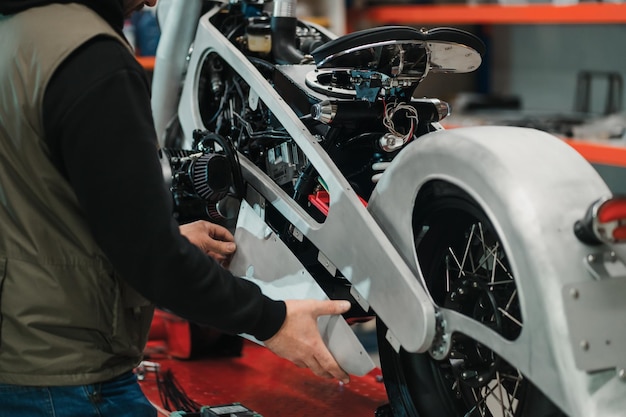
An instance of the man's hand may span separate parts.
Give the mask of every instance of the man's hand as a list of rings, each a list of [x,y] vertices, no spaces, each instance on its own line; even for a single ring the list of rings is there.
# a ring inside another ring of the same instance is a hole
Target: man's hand
[[[287,314],[284,324],[274,336],[264,342],[266,346],[277,355],[292,361],[296,366],[310,368],[316,375],[328,378],[336,378],[345,383],[349,382],[349,376],[337,363],[325,345],[320,335],[317,323],[317,317],[324,315],[335,315],[344,313],[350,309],[349,301],[292,300],[286,300]]]
[[[202,220],[190,223],[186,224],[180,226],[180,233],[184,236],[192,243],[201,249],[205,253],[213,258],[226,268],[236,250],[236,245],[234,242],[234,236],[225,228],[219,225]]]

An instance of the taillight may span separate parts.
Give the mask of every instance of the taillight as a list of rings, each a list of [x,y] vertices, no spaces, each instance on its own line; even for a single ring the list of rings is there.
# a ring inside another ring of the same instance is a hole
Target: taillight
[[[626,242],[626,196],[617,196],[599,200],[593,203],[588,210],[584,218],[576,222],[574,229],[577,237],[585,243],[589,244],[612,243],[621,243]]]

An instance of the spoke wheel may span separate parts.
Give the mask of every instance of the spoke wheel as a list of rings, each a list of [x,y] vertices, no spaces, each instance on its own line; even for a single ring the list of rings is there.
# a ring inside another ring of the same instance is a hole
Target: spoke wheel
[[[494,330],[509,340],[516,340],[524,326],[515,279],[499,238],[484,212],[474,200],[459,188],[443,182],[430,183],[417,200],[413,218],[413,228],[418,259],[428,289],[437,305],[458,311]],[[389,398],[394,417],[555,417],[564,415],[513,366],[467,335],[453,334],[451,352],[445,360],[437,361],[429,355],[409,353],[401,349],[398,354],[385,340],[386,327],[379,321],[378,329],[380,361]]]

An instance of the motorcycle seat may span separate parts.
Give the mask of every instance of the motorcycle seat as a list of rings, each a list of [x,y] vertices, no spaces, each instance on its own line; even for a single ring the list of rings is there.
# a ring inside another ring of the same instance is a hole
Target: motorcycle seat
[[[311,54],[318,68],[357,66],[367,61],[362,55],[371,55],[371,49],[394,46],[417,48],[424,50],[429,49],[432,56],[431,61],[436,64],[441,57],[446,63],[446,72],[464,72],[476,68],[466,69],[463,61],[469,55],[475,55],[474,61],[478,60],[478,65],[485,52],[485,45],[478,37],[470,33],[459,29],[447,27],[434,28],[429,30],[420,30],[406,26],[383,26],[359,31],[339,37],[315,49]],[[450,66],[450,49],[464,52],[455,56],[454,65]]]

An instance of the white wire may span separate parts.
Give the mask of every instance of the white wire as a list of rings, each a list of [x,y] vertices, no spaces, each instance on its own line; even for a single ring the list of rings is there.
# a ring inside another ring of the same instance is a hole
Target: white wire
[[[418,117],[417,110],[412,106],[402,103],[395,102],[387,104],[385,108],[385,113],[383,119],[384,126],[393,134],[399,137],[403,138],[403,142],[405,143],[410,140],[414,132],[415,125],[418,121]],[[406,116],[411,122],[411,127],[409,132],[405,134],[400,133],[395,129],[395,125],[393,121],[393,117],[398,110],[404,110],[408,112]]]

